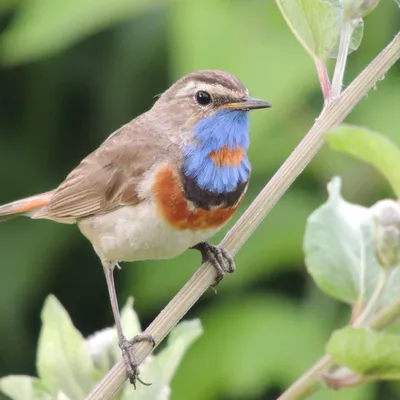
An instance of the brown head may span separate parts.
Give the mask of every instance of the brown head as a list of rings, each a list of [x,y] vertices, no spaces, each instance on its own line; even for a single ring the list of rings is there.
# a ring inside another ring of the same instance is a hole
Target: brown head
[[[238,79],[234,76],[226,72],[217,70],[201,70],[187,74],[180,79],[162,94],[151,110],[151,114],[171,133],[171,129],[175,134],[192,131],[197,122],[202,119],[211,116],[221,110],[237,110],[248,111],[254,109],[271,107],[271,105],[263,100],[255,99],[249,96],[249,92],[245,85]]]

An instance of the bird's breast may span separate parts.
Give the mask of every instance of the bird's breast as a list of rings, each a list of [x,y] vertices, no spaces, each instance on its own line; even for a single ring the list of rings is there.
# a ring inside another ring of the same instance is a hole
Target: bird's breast
[[[236,190],[228,193],[213,193],[200,188],[194,179],[186,176],[181,172],[176,171],[171,167],[166,167],[157,172],[152,189],[158,211],[168,223],[176,228],[183,230],[197,230],[218,229],[224,225],[232,216],[238,207],[247,187],[247,183],[242,183],[237,186]]]

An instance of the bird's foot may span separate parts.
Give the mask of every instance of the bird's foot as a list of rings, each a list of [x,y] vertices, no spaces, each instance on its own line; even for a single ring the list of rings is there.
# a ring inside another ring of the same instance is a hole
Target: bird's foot
[[[149,386],[152,384],[142,381],[139,377],[139,373],[138,364],[133,356],[132,357],[131,350],[133,346],[137,343],[145,341],[149,342],[154,348],[156,344],[154,338],[149,334],[144,333],[135,336],[132,340],[127,340],[124,336],[119,342],[119,347],[120,347],[130,383],[136,388],[136,381],[137,381],[144,385]]]
[[[214,283],[210,287],[215,288],[223,278],[226,272],[231,273],[235,271],[235,264],[233,258],[228,251],[223,248],[213,245],[207,242],[201,242],[192,248],[199,250],[202,255],[202,259],[203,263],[209,261],[213,265],[217,272],[217,276]]]

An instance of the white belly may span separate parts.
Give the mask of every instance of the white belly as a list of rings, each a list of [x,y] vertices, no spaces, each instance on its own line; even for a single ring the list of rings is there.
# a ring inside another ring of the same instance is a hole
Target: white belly
[[[219,230],[211,229],[198,231],[184,230],[178,230],[167,223],[156,211],[150,202],[143,202],[136,205],[123,207],[104,215],[92,216],[80,221],[78,225],[81,231],[92,243],[96,252],[102,260],[113,261],[131,261],[151,259],[162,259],[175,257],[196,244],[206,240]]]

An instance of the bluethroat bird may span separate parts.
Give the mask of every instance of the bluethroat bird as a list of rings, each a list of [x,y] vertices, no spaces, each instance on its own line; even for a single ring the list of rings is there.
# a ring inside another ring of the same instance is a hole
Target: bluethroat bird
[[[183,77],[162,94],[151,109],[117,130],[79,164],[56,189],[4,205],[0,209],[0,221],[19,215],[29,216],[34,219],[43,218],[62,223],[75,223],[92,244],[102,263],[106,279],[121,350],[132,384],[138,377],[137,366],[128,351],[134,343],[145,340],[155,345],[153,338],[142,334],[129,341],[123,334],[113,276],[113,271],[120,261],[130,261],[173,258],[188,249],[199,249],[204,261],[209,260],[218,272],[216,283],[228,272],[234,271],[234,262],[228,252],[205,241],[226,224],[240,204],[247,189],[251,167],[247,154],[249,143],[249,110],[271,107],[268,102],[250,97],[247,88],[235,77],[228,73],[214,70],[204,70],[191,73]]]

